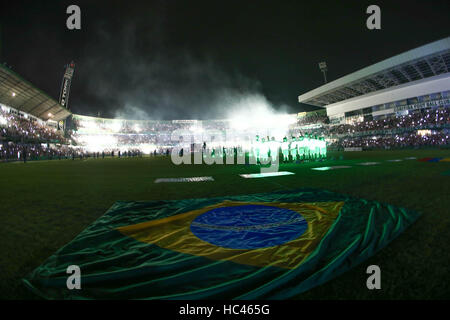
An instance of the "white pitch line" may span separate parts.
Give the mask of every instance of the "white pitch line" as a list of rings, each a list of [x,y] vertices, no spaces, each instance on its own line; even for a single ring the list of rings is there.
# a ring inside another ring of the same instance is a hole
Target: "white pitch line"
[[[321,167],[311,168],[311,170],[324,171],[340,169],[351,168],[351,166],[333,166],[329,167]]]
[[[271,172],[265,173],[247,174],[240,174],[241,177],[246,178],[260,178],[278,176],[291,175],[295,174],[294,173],[286,171],[281,171],[279,172]]]
[[[358,165],[368,166],[380,164],[380,162],[361,162],[363,163],[358,163]]]
[[[171,183],[182,182],[199,182],[210,181],[214,181],[213,177],[209,176],[207,177],[194,177],[174,178],[160,178],[155,180],[154,183],[160,183],[167,182]]]

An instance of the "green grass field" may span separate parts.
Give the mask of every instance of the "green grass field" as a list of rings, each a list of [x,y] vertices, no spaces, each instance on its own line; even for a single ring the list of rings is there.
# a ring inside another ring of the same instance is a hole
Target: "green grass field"
[[[342,154],[343,160],[329,160],[319,163],[291,164],[280,165],[280,170],[291,171],[296,175],[256,179],[244,179],[238,174],[259,172],[258,166],[232,165],[173,165],[167,157],[73,160],[61,160],[21,163],[0,163],[0,299],[36,299],[22,286],[21,279],[98,218],[117,200],[136,200],[181,199],[233,195],[310,187],[319,188],[396,205],[422,212],[422,217],[390,245],[362,264],[343,275],[325,284],[298,296],[299,299],[450,299],[450,176],[441,174],[450,170],[450,162],[427,163],[409,159],[398,162],[387,162],[388,159],[403,159],[407,157],[450,157],[450,150],[419,150],[351,152],[329,154],[338,159]],[[371,290],[366,289],[366,267],[372,264],[380,265],[381,270],[382,290]],[[154,183],[155,178],[213,176],[216,181],[191,183]],[[315,171],[310,168],[327,165],[349,165],[353,168],[328,171]],[[363,161],[378,161],[382,163],[374,166],[360,166],[355,164]]]

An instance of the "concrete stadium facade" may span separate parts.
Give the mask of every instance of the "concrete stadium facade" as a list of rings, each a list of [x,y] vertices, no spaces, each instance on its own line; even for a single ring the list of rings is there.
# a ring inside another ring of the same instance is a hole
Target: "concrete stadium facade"
[[[299,102],[314,105],[325,108],[331,123],[336,124],[347,123],[380,118],[397,114],[406,114],[411,111],[424,108],[450,107],[450,37],[443,39],[409,51],[378,63],[336,80],[299,96]]]

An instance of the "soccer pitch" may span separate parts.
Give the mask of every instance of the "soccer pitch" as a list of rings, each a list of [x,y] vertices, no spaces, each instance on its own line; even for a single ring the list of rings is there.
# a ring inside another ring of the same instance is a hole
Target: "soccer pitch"
[[[287,171],[295,174],[245,180],[240,174],[259,173],[259,165],[173,165],[168,157],[121,158],[61,160],[21,163],[0,163],[1,208],[0,243],[0,299],[32,299],[37,298],[24,288],[20,280],[99,217],[118,200],[149,200],[203,198],[306,188],[318,188],[407,208],[423,213],[420,219],[388,246],[354,269],[335,279],[298,296],[303,299],[448,299],[450,295],[450,276],[448,243],[450,243],[450,175],[450,162],[421,162],[416,159],[428,157],[450,157],[450,150],[425,149],[419,150],[352,152],[330,153],[327,161],[296,164],[281,164],[278,171]],[[379,265],[382,273],[382,290],[368,290],[366,286],[366,267],[373,264]],[[215,181],[164,183],[155,183],[155,179],[166,178],[198,177],[211,176]],[[341,167],[334,170],[310,170],[315,167]],[[360,165],[369,161],[372,165]]]

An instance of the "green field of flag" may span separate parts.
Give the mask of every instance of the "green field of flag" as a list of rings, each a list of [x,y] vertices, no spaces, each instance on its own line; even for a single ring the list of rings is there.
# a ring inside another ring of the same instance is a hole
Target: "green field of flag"
[[[39,296],[49,299],[288,299],[336,277],[362,262],[387,245],[419,217],[417,212],[380,203],[316,189],[300,189],[298,190],[212,198],[142,202],[116,202],[106,213],[49,258],[24,279],[26,286]],[[66,282],[69,276],[66,271],[70,265],[79,265],[81,272],[81,289],[68,290]]]

